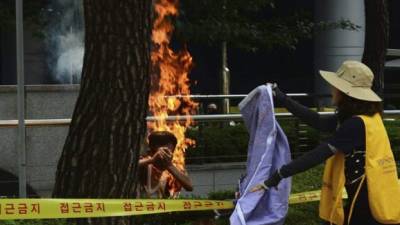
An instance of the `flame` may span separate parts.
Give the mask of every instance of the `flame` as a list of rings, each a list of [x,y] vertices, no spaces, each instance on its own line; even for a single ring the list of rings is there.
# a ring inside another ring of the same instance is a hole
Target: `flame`
[[[152,39],[154,46],[151,55],[153,70],[150,96],[149,99],[149,109],[153,115],[161,119],[147,124],[149,132],[156,131],[168,131],[174,134],[177,138],[178,142],[173,157],[173,164],[180,170],[185,170],[185,158],[184,154],[188,146],[195,144],[194,140],[185,137],[185,130],[194,122],[189,116],[195,113],[198,105],[188,97],[179,97],[175,95],[190,95],[190,88],[188,74],[192,66],[192,58],[189,52],[185,50],[174,52],[169,45],[174,28],[169,17],[178,15],[178,0],[157,0],[154,4],[156,16],[153,26],[152,35]],[[162,177],[168,181],[170,189],[170,196],[176,196],[182,188],[170,173],[164,172]],[[182,121],[168,121],[166,120],[169,115],[184,115],[188,116],[186,120]],[[166,98],[165,96],[176,96]]]

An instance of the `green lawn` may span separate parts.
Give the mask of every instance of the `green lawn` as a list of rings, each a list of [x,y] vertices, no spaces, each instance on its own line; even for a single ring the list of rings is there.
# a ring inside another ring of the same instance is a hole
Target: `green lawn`
[[[289,206],[289,211],[287,219],[285,224],[290,225],[320,225],[321,221],[318,216],[318,206],[319,202],[310,202],[312,203],[295,204]],[[307,191],[315,190],[319,190],[321,186],[323,167],[319,166],[301,174],[296,175],[293,177],[292,188],[292,193],[297,193]]]

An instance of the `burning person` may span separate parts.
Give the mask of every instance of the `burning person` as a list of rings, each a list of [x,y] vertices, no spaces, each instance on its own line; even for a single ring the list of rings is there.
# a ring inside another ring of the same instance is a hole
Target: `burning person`
[[[139,175],[138,196],[147,198],[152,197],[164,198],[175,197],[174,195],[181,190],[182,186],[187,191],[192,191],[193,187],[191,181],[186,172],[174,166],[172,160],[174,151],[177,144],[177,139],[172,133],[165,131],[155,131],[150,134],[148,138],[149,142],[149,151],[139,159]],[[166,176],[166,172],[172,175],[173,176]]]

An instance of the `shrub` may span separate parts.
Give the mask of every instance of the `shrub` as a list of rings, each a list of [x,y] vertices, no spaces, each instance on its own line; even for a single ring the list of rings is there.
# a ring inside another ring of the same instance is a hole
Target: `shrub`
[[[391,144],[392,149],[394,153],[395,157],[397,161],[400,161],[400,121],[398,120],[394,121],[385,121],[385,125]]]
[[[248,134],[243,124],[240,124],[236,126],[218,126],[221,124],[215,124],[211,126],[199,126],[197,130],[192,129],[188,132],[188,136],[196,140],[197,145],[188,149],[187,151],[188,163],[202,163],[225,162],[245,161],[245,157],[247,153]]]
[[[188,136],[196,140],[197,145],[188,149],[187,152],[187,163],[207,163],[230,162],[246,161],[248,140],[249,138],[248,133],[243,123],[240,123],[235,126],[224,125],[220,122],[215,122],[214,124],[207,126],[203,125],[196,128],[197,129],[188,129]],[[292,118],[279,118],[279,123],[284,131],[288,139],[292,154],[294,158],[315,147],[320,141],[325,139],[330,136],[329,134],[321,133],[310,127],[306,126],[301,128],[305,133],[301,134],[298,132],[299,126],[298,119],[290,117]],[[400,121],[385,121],[385,125],[388,133],[389,138],[397,160],[400,161]],[[300,144],[306,145],[306,147],[301,147]],[[299,140],[301,136],[304,140]]]
[[[208,198],[214,200],[219,200],[234,199],[235,197],[235,191],[233,190],[221,190],[219,191],[211,192],[208,194]]]

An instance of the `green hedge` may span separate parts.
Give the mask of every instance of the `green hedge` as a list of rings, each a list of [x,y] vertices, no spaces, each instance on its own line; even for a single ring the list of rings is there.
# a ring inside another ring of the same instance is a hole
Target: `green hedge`
[[[385,126],[387,130],[388,134],[395,157],[397,161],[400,161],[400,121],[398,120],[394,121],[385,121]]]
[[[188,136],[196,140],[197,144],[195,147],[190,147],[187,151],[187,162],[190,164],[229,162],[246,161],[248,138],[248,133],[243,123],[240,123],[235,126],[231,126],[220,123],[215,123],[208,126],[202,125],[188,131]],[[303,127],[301,128],[307,132],[304,134],[300,134],[297,132],[298,120],[294,118],[283,118],[278,121],[287,136],[292,153],[294,158],[306,151],[310,150],[322,140],[330,136],[329,134],[321,133],[309,127]],[[387,129],[389,138],[397,160],[400,161],[400,121],[396,120],[397,121],[385,121],[385,125]],[[308,139],[305,141],[299,141],[299,134]],[[305,143],[309,146],[306,148],[300,148],[301,143]]]
[[[188,163],[202,163],[225,162],[243,161],[247,153],[248,134],[243,124],[240,124],[236,126],[223,126],[219,123],[211,126],[199,126],[198,129],[192,129],[188,131],[188,136],[196,140],[197,145],[194,147],[190,147],[187,151]]]

